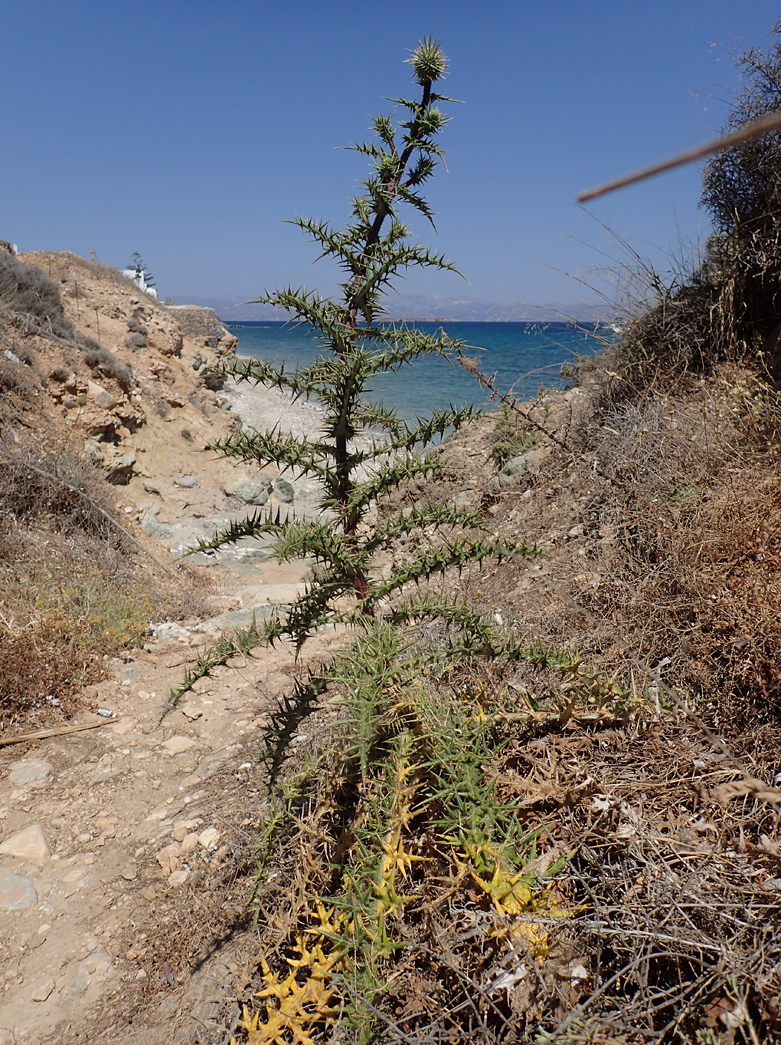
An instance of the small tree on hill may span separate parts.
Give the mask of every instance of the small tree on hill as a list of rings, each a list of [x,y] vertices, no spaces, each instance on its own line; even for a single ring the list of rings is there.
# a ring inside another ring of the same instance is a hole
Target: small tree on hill
[[[418,477],[431,477],[440,466],[437,457],[421,452],[437,438],[475,416],[474,408],[450,408],[411,423],[369,396],[375,377],[399,370],[425,355],[447,355],[456,345],[441,331],[433,335],[407,325],[382,322],[382,296],[394,279],[412,267],[456,271],[445,258],[411,241],[411,231],[398,214],[404,205],[433,223],[432,213],[419,188],[431,178],[442,155],[437,136],[449,120],[438,106],[449,100],[432,89],[447,71],[447,61],[438,43],[425,38],[409,57],[421,100],[392,99],[405,116],[396,127],[391,115],[380,115],[372,121],[376,140],[349,147],[370,158],[371,172],[351,206],[351,218],[341,231],[324,222],[299,217],[294,221],[318,246],[321,256],[335,258],[344,276],[339,299],[322,298],[317,292],[289,287],[258,299],[290,312],[298,323],[310,327],[322,351],[312,365],[291,370],[256,359],[230,364],[225,373],[319,401],[324,411],[320,438],[300,438],[274,431],[239,435],[213,445],[220,453],[262,465],[268,462],[315,477],[322,487],[321,518],[307,521],[259,510],[198,545],[200,550],[215,549],[244,537],[272,537],[274,556],[281,561],[311,557],[314,563],[312,579],[286,616],[279,615],[211,649],[188,675],[186,686],[238,652],[246,652],[254,645],[288,635],[298,648],[319,627],[327,623],[368,621],[391,603],[394,620],[443,616],[464,623],[470,614],[424,592],[414,599],[399,593],[451,568],[510,553],[528,553],[528,546],[502,542],[488,534],[478,515],[449,505],[417,507],[405,513],[392,510],[378,523],[371,512],[388,494]],[[377,558],[406,534],[426,532],[426,541],[391,578],[383,579],[375,569]],[[353,441],[360,432],[372,434],[368,448],[359,448]]]
[[[154,278],[148,270],[144,261],[139,252],[134,252],[129,266],[128,271],[132,272],[134,277],[144,288],[155,286]]]
[[[704,167],[702,201],[711,214],[717,235],[710,240],[707,273],[718,291],[717,307],[709,306],[716,343],[726,343],[726,354],[737,359],[755,356],[775,380],[781,375],[781,354],[776,348],[766,356],[763,341],[781,320],[778,289],[781,276],[781,132],[775,130],[716,154]],[[772,43],[765,53],[753,47],[740,57],[739,66],[744,74],[744,84],[727,121],[725,131],[734,131],[745,123],[781,109],[781,20],[771,32]]]

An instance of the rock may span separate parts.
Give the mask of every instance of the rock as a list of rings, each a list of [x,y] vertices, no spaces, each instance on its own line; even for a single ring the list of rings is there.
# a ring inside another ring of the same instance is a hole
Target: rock
[[[33,991],[31,995],[32,1002],[43,1002],[47,1000],[52,993],[55,987],[55,982],[53,977],[46,977]]]
[[[35,824],[21,830],[12,835],[0,845],[0,854],[13,856],[19,858],[38,861],[48,858],[50,851],[42,829],[39,824]]]
[[[199,375],[205,387],[212,391],[218,391],[222,389],[225,383],[226,377],[222,374],[211,371],[207,371],[204,375]]]
[[[38,903],[38,896],[33,883],[29,878],[15,874],[6,868],[0,867],[0,910],[11,911],[25,909]]]
[[[220,339],[216,347],[216,352],[218,356],[223,357],[234,355],[238,344],[238,338],[227,330]]]
[[[190,738],[179,735],[177,735],[160,744],[170,755],[177,755],[185,752],[196,746],[196,741]],[[3,849],[0,846],[0,851]]]
[[[180,869],[171,873],[168,878],[168,884],[174,887],[180,886],[186,881],[190,874],[189,869]]]
[[[260,506],[265,505],[269,498],[269,480],[241,480],[224,487],[227,495],[236,497],[245,503]]]
[[[275,477],[272,482],[274,496],[283,503],[288,504],[292,504],[295,497],[295,493],[293,485],[289,482],[281,478]]]
[[[454,507],[465,510],[471,509],[475,507],[477,500],[476,492],[473,490],[463,490],[457,493],[453,501]]]
[[[16,1039],[14,1034],[10,1029],[6,1028],[0,1027],[0,1045],[15,1045]]]
[[[170,844],[165,847],[157,854],[156,858],[162,869],[164,875],[167,876],[181,867],[180,850],[178,844]]]
[[[153,342],[155,347],[164,355],[180,357],[183,346],[183,338],[181,333],[177,331],[164,336],[156,334]]]
[[[198,844],[198,836],[197,832],[187,833],[181,843],[181,852],[182,856],[185,856],[196,849]]]
[[[88,393],[100,408],[106,410],[110,410],[118,404],[118,400],[113,395],[100,385],[92,380],[87,383]]]
[[[176,485],[182,488],[189,489],[193,488],[198,485],[198,481],[196,477],[192,475],[186,475],[175,479]]]
[[[107,977],[112,968],[113,960],[109,955],[104,952],[96,951],[88,956],[78,963],[76,976],[68,985],[69,993],[78,994],[83,992],[94,982],[99,982]]]
[[[202,717],[203,711],[199,708],[193,705],[187,704],[179,708],[180,712],[191,721],[194,721]]]
[[[103,451],[99,443],[93,439],[85,441],[84,448],[84,452],[93,465],[97,467],[102,467],[104,463],[104,458]]]
[[[204,830],[198,837],[199,844],[205,849],[213,848],[219,838],[219,831],[213,826]]]
[[[115,735],[122,736],[130,732],[135,728],[136,722],[134,719],[127,717],[119,720],[112,728],[111,732]]]
[[[150,624],[149,629],[154,637],[162,641],[185,641],[190,639],[190,632],[179,624],[175,622],[164,622],[157,624]]]
[[[185,405],[185,401],[181,394],[172,390],[170,390],[163,393],[163,398],[168,405],[175,408],[183,408]]]
[[[120,873],[122,878],[128,881],[132,881],[136,879],[138,873],[136,863],[130,863],[123,868]]]
[[[541,451],[532,449],[507,461],[500,472],[489,480],[486,488],[490,491],[517,486],[527,476],[539,473],[543,455]]]
[[[127,485],[132,477],[137,455],[134,450],[124,450],[118,446],[110,445],[104,453],[104,467],[107,472],[107,480],[116,485]]]
[[[517,456],[506,462],[500,474],[514,478],[518,478],[522,477],[528,473],[534,474],[539,472],[542,456],[540,450],[530,450]]]
[[[144,479],[142,484],[145,492],[157,495],[162,497],[163,491],[163,486],[160,481],[151,479]]]
[[[48,777],[52,771],[52,766],[48,763],[44,761],[26,760],[22,760],[11,765],[9,776],[12,783],[18,786],[23,786],[38,782]]]
[[[91,405],[84,408],[80,415],[80,421],[87,436],[103,441],[110,441],[117,438],[120,422],[111,412],[100,410],[95,406]],[[81,405],[82,396],[80,396],[76,404]]]

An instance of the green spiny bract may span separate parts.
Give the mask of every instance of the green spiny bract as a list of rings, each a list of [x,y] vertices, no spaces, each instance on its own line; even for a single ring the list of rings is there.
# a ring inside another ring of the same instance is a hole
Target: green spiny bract
[[[396,211],[405,204],[433,224],[432,211],[418,189],[432,176],[442,153],[436,137],[448,121],[437,105],[450,100],[431,89],[448,67],[438,43],[426,38],[408,59],[422,93],[421,101],[392,100],[407,118],[395,125],[393,116],[380,115],[372,123],[378,140],[348,147],[370,157],[371,175],[362,182],[364,192],[352,201],[350,218],[342,231],[324,222],[297,217],[294,222],[318,245],[320,256],[333,257],[344,274],[339,300],[331,300],[303,288],[278,290],[260,299],[290,313],[298,324],[310,327],[322,353],[311,366],[288,369],[259,360],[236,361],[222,372],[318,401],[324,411],[319,437],[301,438],[278,431],[244,434],[216,443],[213,448],[226,456],[298,471],[320,481],[322,518],[306,521],[266,511],[256,512],[199,544],[199,550],[211,550],[248,536],[270,538],[277,560],[313,559],[313,578],[286,616],[276,615],[201,659],[173,700],[197,679],[230,659],[231,651],[289,636],[298,650],[307,637],[326,623],[367,621],[391,603],[396,621],[406,617],[397,597],[406,586],[415,588],[432,576],[488,558],[531,553],[527,545],[505,542],[491,535],[475,514],[455,507],[430,506],[383,516],[381,523],[371,515],[379,501],[416,478],[429,477],[439,468],[438,459],[422,452],[450,429],[457,429],[479,412],[470,407],[435,411],[411,423],[368,396],[376,376],[394,372],[426,355],[446,356],[457,346],[442,330],[433,334],[402,324],[382,322],[382,299],[392,282],[412,267],[456,271],[444,257],[410,241],[411,232]],[[376,559],[409,534],[423,539],[391,579],[379,579]],[[427,603],[425,597],[407,601],[407,617],[440,615],[442,601]],[[358,434],[368,435],[359,449],[354,441]]]

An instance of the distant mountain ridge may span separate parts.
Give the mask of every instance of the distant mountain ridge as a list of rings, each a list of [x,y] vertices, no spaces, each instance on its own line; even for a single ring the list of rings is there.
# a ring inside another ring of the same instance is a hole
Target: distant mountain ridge
[[[537,305],[516,302],[500,303],[469,299],[449,298],[433,295],[398,295],[388,302],[388,318],[428,321],[479,322],[546,322],[579,321],[593,322],[599,319],[606,320],[604,304],[595,303],[552,303]],[[279,321],[285,314],[269,306],[255,303],[245,304],[246,299],[236,296],[208,297],[176,295],[175,300],[213,308],[222,321],[228,323],[240,323],[244,321]]]

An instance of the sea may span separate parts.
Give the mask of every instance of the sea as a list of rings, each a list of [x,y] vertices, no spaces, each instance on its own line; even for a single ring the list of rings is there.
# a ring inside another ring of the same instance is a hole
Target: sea
[[[544,389],[561,389],[571,386],[572,368],[577,356],[590,356],[604,348],[611,336],[610,329],[595,324],[512,322],[415,322],[405,324],[431,333],[443,328],[449,337],[467,343],[466,355],[477,358],[481,372],[494,376],[495,385],[503,393],[511,392],[521,401],[533,399]],[[372,384],[371,397],[409,419],[426,415],[433,409],[485,404],[490,396],[479,385],[475,377],[456,364],[438,356],[429,356],[401,369],[397,374],[383,375]],[[286,369],[311,364],[320,350],[309,328],[277,322],[257,321],[225,325],[239,340],[237,351],[240,356],[253,356],[285,364]]]

